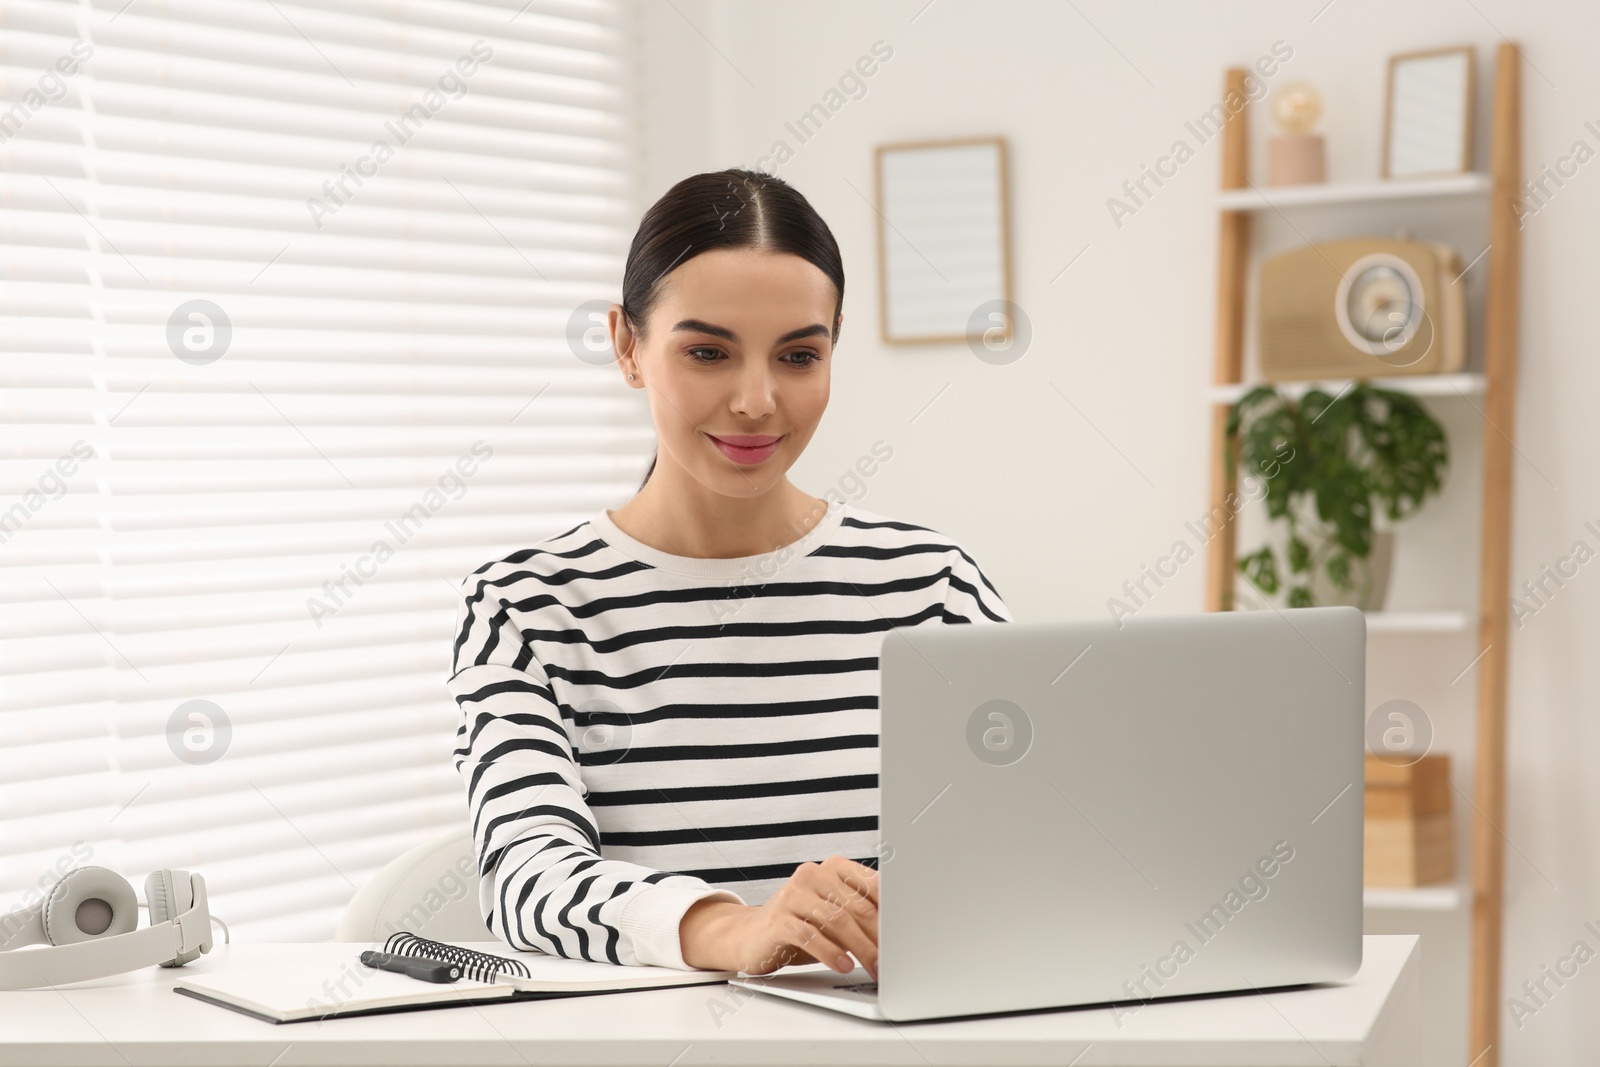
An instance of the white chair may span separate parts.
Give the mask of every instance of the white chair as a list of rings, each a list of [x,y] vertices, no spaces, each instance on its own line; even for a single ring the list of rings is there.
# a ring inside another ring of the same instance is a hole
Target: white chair
[[[354,895],[341,919],[334,940],[381,943],[401,929],[434,940],[452,942],[499,941],[486,927],[479,908],[476,848],[468,828],[463,827],[419,844],[386,865]]]

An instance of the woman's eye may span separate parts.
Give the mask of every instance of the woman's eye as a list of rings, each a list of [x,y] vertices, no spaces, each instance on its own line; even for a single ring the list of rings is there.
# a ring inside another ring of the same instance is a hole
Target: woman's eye
[[[780,359],[800,369],[821,361],[822,356],[811,350],[799,350],[785,355]],[[707,364],[717,362],[724,358],[724,354],[718,349],[709,347],[692,347],[685,352],[692,361]]]

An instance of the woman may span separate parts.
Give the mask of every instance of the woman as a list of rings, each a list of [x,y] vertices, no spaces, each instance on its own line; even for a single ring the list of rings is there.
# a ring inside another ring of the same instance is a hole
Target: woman
[[[449,687],[462,713],[454,761],[464,780],[480,870],[480,904],[488,927],[514,948],[613,963],[770,972],[790,963],[820,961],[847,973],[857,960],[877,977],[878,649],[891,626],[1010,621],[1009,610],[970,556],[948,536],[805,493],[785,477],[815,432],[827,404],[831,361],[842,323],[843,267],[833,234],[801,194],[776,177],[739,169],[696,175],[676,184],[643,217],[626,262],[622,303],[610,308],[609,333],[626,385],[646,392],[660,447],[638,493],[624,505],[478,569],[464,581]]]

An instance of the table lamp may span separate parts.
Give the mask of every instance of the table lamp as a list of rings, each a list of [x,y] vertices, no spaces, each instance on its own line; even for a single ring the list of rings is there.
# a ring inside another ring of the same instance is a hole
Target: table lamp
[[[1322,95],[1311,85],[1301,82],[1283,86],[1273,97],[1272,114],[1284,132],[1274,135],[1269,140],[1268,185],[1291,185],[1321,182],[1325,180],[1325,149],[1323,136],[1308,132],[1322,114]]]

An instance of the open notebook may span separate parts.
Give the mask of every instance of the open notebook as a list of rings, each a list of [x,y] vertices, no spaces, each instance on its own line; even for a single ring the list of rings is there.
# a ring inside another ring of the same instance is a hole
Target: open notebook
[[[390,939],[383,950],[462,963],[464,976],[454,983],[432,983],[394,972],[370,968],[359,962],[366,943],[336,942],[309,944],[294,964],[261,967],[238,967],[177,977],[174,992],[275,1023],[297,1022],[511,1000],[539,999],[723,982],[738,972],[645,966],[624,966],[570,959],[533,952],[507,951],[503,943],[450,944],[410,936]]]

